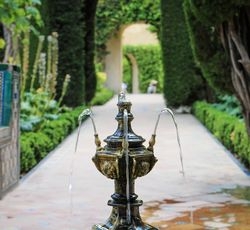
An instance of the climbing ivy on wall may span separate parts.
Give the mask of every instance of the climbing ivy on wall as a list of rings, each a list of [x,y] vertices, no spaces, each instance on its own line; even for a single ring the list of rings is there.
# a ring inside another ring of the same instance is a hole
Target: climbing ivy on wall
[[[148,0],[129,0],[131,1],[123,0],[99,0],[96,15],[96,44],[98,52],[100,56],[104,55],[106,51],[105,49],[105,45],[109,38],[115,35],[122,25],[126,25],[131,24],[137,22],[143,22],[151,25],[153,30],[159,35],[160,33],[160,0],[154,0],[156,1]]]

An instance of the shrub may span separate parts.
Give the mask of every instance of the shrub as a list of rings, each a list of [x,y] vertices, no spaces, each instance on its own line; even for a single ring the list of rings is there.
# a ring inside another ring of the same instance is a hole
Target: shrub
[[[224,96],[219,96],[219,102],[217,103],[212,104],[214,107],[221,111],[223,111],[230,115],[235,116],[239,118],[243,118],[240,103],[237,98],[233,95],[222,95]]]
[[[135,46],[127,45],[128,46],[124,46],[123,52],[125,56],[129,54],[134,56],[137,62],[139,71],[139,87],[141,92],[145,93],[147,92],[147,88],[151,80],[153,80],[153,79],[158,81],[158,92],[162,92],[163,82],[163,72],[162,65],[161,50],[159,45],[139,45]],[[131,89],[132,87],[132,80],[129,75],[128,77],[129,72],[128,70],[129,66],[124,63],[125,64],[124,73],[124,77],[123,75],[124,81],[129,85],[127,86]]]
[[[21,172],[24,173],[28,171],[32,168],[37,164],[37,162],[35,158],[34,152],[30,144],[29,139],[25,136],[27,135],[22,135],[20,139],[21,147],[20,146],[21,156]]]
[[[246,128],[243,121],[236,117],[228,114],[224,112],[220,111],[212,105],[205,102],[195,102],[193,106],[192,110],[195,116],[214,134],[214,136],[220,140],[222,144],[234,154],[246,167],[250,168],[250,139],[247,133]]]
[[[114,93],[114,92],[110,90],[105,87],[105,83],[107,78],[106,74],[103,72],[97,72],[97,89],[94,97],[91,101],[90,104],[91,106],[96,105],[102,105],[104,104],[113,97]]]
[[[188,36],[182,4],[183,1],[178,0],[176,1],[161,1],[161,10],[162,14],[161,23],[161,36],[162,54],[164,74],[164,96],[169,106],[177,107],[181,105],[190,105],[204,94],[204,87],[201,76],[197,75],[197,70],[195,66]]]
[[[47,120],[43,125],[42,123],[41,129],[36,132],[26,132],[21,134],[20,144],[21,146],[21,173],[26,173],[38,163],[53,149],[68,135],[75,129],[78,124],[78,117],[81,112],[84,108],[82,107],[78,107],[71,111],[65,113],[60,116],[55,120]]]
[[[97,92],[95,96],[91,101],[90,105],[102,105],[104,104],[114,96],[114,92],[106,88],[102,88],[99,92]]]
[[[20,139],[21,151],[21,173],[26,173],[31,169],[38,163],[53,149],[65,138],[78,126],[78,118],[82,111],[86,107],[80,106],[70,111],[60,114],[57,119],[53,120],[46,120],[40,127],[40,129],[35,132],[23,132]],[[113,96],[113,92],[101,87],[91,105],[96,105],[103,104],[109,100]]]

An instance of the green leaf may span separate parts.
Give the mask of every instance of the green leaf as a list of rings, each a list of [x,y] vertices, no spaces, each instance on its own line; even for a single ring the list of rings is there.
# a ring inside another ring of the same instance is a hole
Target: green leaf
[[[3,49],[5,47],[5,43],[6,44],[4,39],[0,38],[0,49]]]

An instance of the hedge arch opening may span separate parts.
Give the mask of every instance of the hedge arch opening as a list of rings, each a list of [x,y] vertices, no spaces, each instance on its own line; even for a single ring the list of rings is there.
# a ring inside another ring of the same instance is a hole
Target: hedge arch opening
[[[131,54],[128,54],[124,55],[124,57],[129,63],[131,68],[130,69],[130,81],[129,83],[125,81],[124,80],[124,73],[123,76],[123,82],[127,83],[125,84],[130,84],[131,82],[131,88],[130,92],[135,94],[140,93],[139,86],[139,71],[137,62],[135,56]]]
[[[107,75],[107,81],[106,83],[107,87],[114,91],[115,93],[119,93],[121,91],[121,87],[123,80],[123,52],[122,50],[124,45],[128,44],[128,41],[126,39],[126,29],[130,27],[135,25],[145,27],[138,33],[142,34],[133,35],[136,37],[143,36],[143,39],[135,39],[131,38],[129,44],[138,45],[142,44],[143,40],[145,42],[143,44],[154,44],[159,43],[157,36],[152,33],[145,28],[150,25],[143,22],[138,22],[131,24],[121,26],[119,31],[111,38],[110,38],[106,44],[108,54],[105,57],[104,64],[105,62],[105,71]],[[127,58],[131,64],[132,68],[132,93],[139,93],[139,71],[136,59],[133,55],[127,55],[126,59]],[[123,43],[123,39],[125,40]]]

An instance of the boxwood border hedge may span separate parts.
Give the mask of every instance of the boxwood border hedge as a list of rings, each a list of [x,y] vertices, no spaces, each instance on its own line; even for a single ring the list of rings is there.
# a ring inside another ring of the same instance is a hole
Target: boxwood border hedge
[[[243,164],[250,170],[250,137],[248,136],[244,122],[236,117],[229,115],[226,113],[218,110],[212,106],[212,105],[202,101],[194,102],[192,109],[193,114],[197,117],[220,142]]]
[[[63,114],[56,120],[47,121],[43,126],[38,132],[30,132],[22,133],[20,137],[21,167],[21,174],[25,174],[41,161],[51,151],[69,135],[73,131],[74,131],[78,124],[78,117],[84,108],[84,106],[80,106],[82,107],[78,107],[71,111]]]

